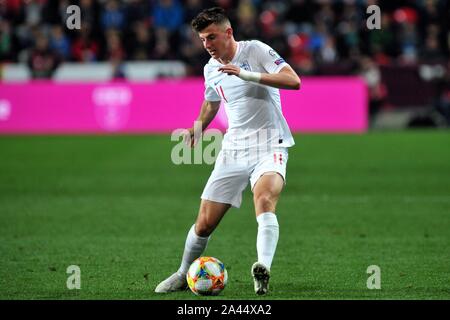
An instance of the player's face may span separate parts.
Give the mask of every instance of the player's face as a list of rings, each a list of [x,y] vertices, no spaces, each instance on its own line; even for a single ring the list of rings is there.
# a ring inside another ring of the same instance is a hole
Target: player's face
[[[227,53],[226,51],[228,46],[227,45],[231,38],[232,32],[231,28],[214,24],[212,24],[198,33],[201,41],[202,41],[204,47],[211,56],[215,59],[221,58]]]

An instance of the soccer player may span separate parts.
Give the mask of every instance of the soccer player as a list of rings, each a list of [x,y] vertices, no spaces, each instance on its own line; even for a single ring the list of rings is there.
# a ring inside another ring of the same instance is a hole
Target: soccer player
[[[217,7],[204,10],[192,21],[192,26],[199,36],[211,58],[204,68],[205,88],[204,100],[198,118],[204,131],[218,112],[221,100],[225,103],[229,126],[222,142],[222,148],[217,157],[214,169],[204,189],[196,222],[189,231],[187,237],[180,267],[176,272],[157,286],[154,292],[165,293],[187,289],[186,275],[191,263],[202,254],[206,247],[210,236],[230,207],[241,207],[242,193],[250,180],[258,228],[256,244],[258,259],[251,268],[255,292],[260,295],[267,293],[270,275],[270,270],[279,237],[279,226],[275,212],[278,199],[285,183],[286,165],[288,158],[288,147],[294,146],[294,141],[281,109],[279,88],[299,90],[300,86],[300,79],[293,69],[269,46],[257,40],[245,41],[235,41],[232,27],[223,9]],[[192,127],[187,132],[185,138],[193,147],[198,139]]]

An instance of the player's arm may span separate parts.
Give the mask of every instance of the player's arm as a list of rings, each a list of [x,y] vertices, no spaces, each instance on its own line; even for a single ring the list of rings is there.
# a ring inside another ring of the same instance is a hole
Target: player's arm
[[[219,71],[226,73],[229,75],[234,75],[239,77],[244,80],[249,81],[260,83],[266,85],[277,88],[284,89],[300,90],[301,81],[299,77],[293,69],[288,65],[284,66],[278,73],[265,73],[253,72],[242,69],[237,66],[229,64],[219,68]]]
[[[273,74],[267,73],[261,73],[261,78],[259,83],[270,86],[283,89],[288,89],[299,90],[301,85],[301,81],[299,77],[293,69],[288,65],[287,65],[278,72]]]
[[[220,107],[220,101],[210,101],[204,100],[201,107],[200,113],[196,121],[200,121],[202,125],[202,132],[207,128],[216,115]]]
[[[216,115],[220,107],[220,101],[210,101],[204,100],[202,104],[200,112],[198,117],[196,120],[197,123],[201,123],[201,129],[194,127],[188,129],[189,134],[185,136],[185,142],[187,143],[192,147],[195,145],[201,134],[209,125],[212,121]]]

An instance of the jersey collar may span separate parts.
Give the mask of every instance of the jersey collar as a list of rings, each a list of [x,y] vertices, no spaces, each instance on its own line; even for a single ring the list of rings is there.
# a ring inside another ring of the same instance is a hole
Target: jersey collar
[[[240,42],[236,42],[237,44],[237,46],[235,54],[230,63],[235,63],[239,55],[241,50],[241,46]]]
[[[234,56],[230,62],[232,64],[236,62],[241,50],[241,46],[240,42],[236,41],[237,45],[235,54],[234,55]],[[219,61],[217,59],[213,59],[220,65],[225,65],[223,64]]]

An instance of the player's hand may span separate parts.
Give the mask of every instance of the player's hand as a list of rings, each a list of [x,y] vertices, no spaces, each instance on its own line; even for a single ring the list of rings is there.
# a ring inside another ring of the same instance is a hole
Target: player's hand
[[[194,143],[194,132],[193,128],[188,129],[184,130],[183,135],[183,140],[186,145],[190,147],[193,147]]]
[[[192,148],[196,146],[198,142],[201,135],[201,132],[196,134],[194,128],[189,128],[188,130],[187,128],[183,134],[183,140],[186,145]]]
[[[240,68],[237,66],[230,64],[224,66],[219,68],[218,71],[225,73],[226,73],[229,75],[233,75],[238,76],[240,72]]]

